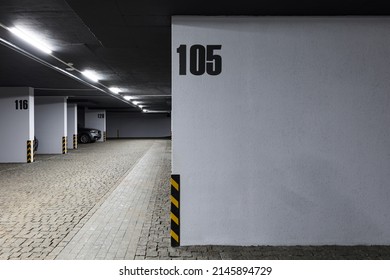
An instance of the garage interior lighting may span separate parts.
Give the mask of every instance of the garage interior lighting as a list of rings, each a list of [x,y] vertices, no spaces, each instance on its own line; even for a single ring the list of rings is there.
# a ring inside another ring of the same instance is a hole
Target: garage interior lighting
[[[99,82],[102,78],[97,72],[91,69],[87,69],[83,71],[80,70],[75,67],[73,62],[67,62],[56,56],[50,47],[43,42],[40,35],[24,29],[16,25],[12,27],[5,26],[0,21],[0,28],[3,28],[32,46],[47,54],[59,63],[66,66],[62,67],[37,56],[22,47],[16,45],[4,39],[0,35],[0,44],[4,45],[44,65],[54,70],[66,75],[95,89],[101,91],[122,101],[126,100],[128,104],[138,108],[142,110],[144,106],[140,106],[138,101],[134,102],[131,100],[137,97],[128,95],[125,96],[119,93],[123,92],[127,92],[129,89],[120,88],[113,86],[109,87]],[[73,71],[82,74],[86,79],[71,73]],[[97,84],[94,84],[89,81],[91,81]]]
[[[112,93],[117,94],[119,94],[120,90],[119,88],[115,87],[110,87],[109,89]]]
[[[51,54],[52,52],[53,51],[35,35],[28,31],[24,30],[19,27],[12,27],[7,29],[9,30],[9,31],[36,48],[48,54]]]
[[[99,78],[95,71],[89,70],[85,70],[81,72],[84,76],[91,80],[95,82],[98,82],[99,80]]]

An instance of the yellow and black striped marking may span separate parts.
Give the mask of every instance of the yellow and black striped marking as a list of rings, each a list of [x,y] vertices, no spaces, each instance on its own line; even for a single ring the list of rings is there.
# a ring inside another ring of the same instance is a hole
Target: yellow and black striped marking
[[[171,246],[174,247],[180,246],[180,175],[172,174],[171,177],[170,181],[171,185],[171,197],[170,195],[171,203],[171,215],[170,213],[171,221]]]
[[[67,152],[67,136],[63,136],[62,139],[62,154],[66,154]]]
[[[77,149],[78,147],[77,138],[77,134],[74,134],[73,137],[73,149]]]
[[[36,161],[35,160],[36,152],[33,147],[33,152],[32,157],[33,155],[32,162]],[[35,147],[35,140],[32,141],[32,146]]]
[[[107,138],[106,137],[106,131],[104,131],[103,134],[103,140],[105,143]]]
[[[33,142],[32,140],[28,140],[27,143],[27,163],[32,163],[33,161],[34,156],[33,153]]]

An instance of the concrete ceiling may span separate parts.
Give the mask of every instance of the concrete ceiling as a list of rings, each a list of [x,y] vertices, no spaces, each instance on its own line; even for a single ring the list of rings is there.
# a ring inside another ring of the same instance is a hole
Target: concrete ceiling
[[[386,4],[379,1],[350,0],[346,1],[307,1],[270,0],[264,1],[202,1],[142,0],[137,1],[117,0],[0,0],[0,22],[3,26],[0,30],[0,86],[30,86],[35,88],[36,95],[58,95],[69,96],[69,101],[91,108],[105,108],[112,111],[120,111],[141,112],[140,108],[123,99],[121,95],[130,95],[147,109],[154,111],[171,111],[171,15],[347,15],[390,15],[390,10]],[[20,26],[39,33],[53,49],[53,56],[46,55],[29,46],[5,29],[5,27]],[[87,80],[79,72],[66,70],[68,63],[72,63],[77,70],[94,69],[102,78],[97,84]],[[122,91],[119,95],[113,94],[107,88],[112,86],[120,87]]]

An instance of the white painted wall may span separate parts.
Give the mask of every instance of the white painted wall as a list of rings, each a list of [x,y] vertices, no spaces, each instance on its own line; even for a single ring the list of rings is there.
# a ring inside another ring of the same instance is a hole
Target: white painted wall
[[[68,145],[68,149],[73,149],[73,135],[77,135],[77,104],[68,104],[67,107],[67,125]],[[76,140],[76,148],[77,146],[77,138]]]
[[[85,113],[85,127],[90,128],[94,128],[100,130],[101,130],[102,137],[97,141],[102,142],[104,141],[104,137],[103,136],[106,131],[106,118],[107,120],[106,111],[104,110],[86,110]]]
[[[27,141],[34,139],[34,92],[32,88],[23,87],[25,88],[0,88],[0,163],[20,163],[27,162]],[[19,108],[19,100],[28,100],[28,109]],[[18,109],[16,109],[15,101],[18,101]]]
[[[161,137],[165,137],[170,136],[171,132],[171,118],[167,116],[167,114],[124,113],[123,113],[108,113],[107,120],[107,137],[114,138],[140,138],[144,137],[148,138]]]
[[[35,124],[36,136],[39,141],[38,154],[62,154],[62,137],[67,135],[67,104],[66,97],[35,97]]]
[[[181,245],[204,244],[257,245],[390,244],[390,18],[344,17],[337,18],[309,17],[172,17],[173,110],[172,114],[173,146],[173,173],[181,174]],[[175,50],[182,44],[222,44],[222,73],[217,76],[178,75],[178,55]]]

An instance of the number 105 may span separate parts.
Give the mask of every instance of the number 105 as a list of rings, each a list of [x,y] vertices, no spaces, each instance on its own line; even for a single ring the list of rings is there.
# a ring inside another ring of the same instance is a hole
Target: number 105
[[[206,47],[202,45],[197,44],[190,47],[189,68],[191,74],[196,75],[202,75],[206,73],[210,75],[219,75],[222,71],[222,57],[214,52],[218,50],[221,50],[222,46],[220,45],[206,45]],[[180,45],[177,49],[177,53],[179,53],[179,75],[187,75],[187,45]]]

